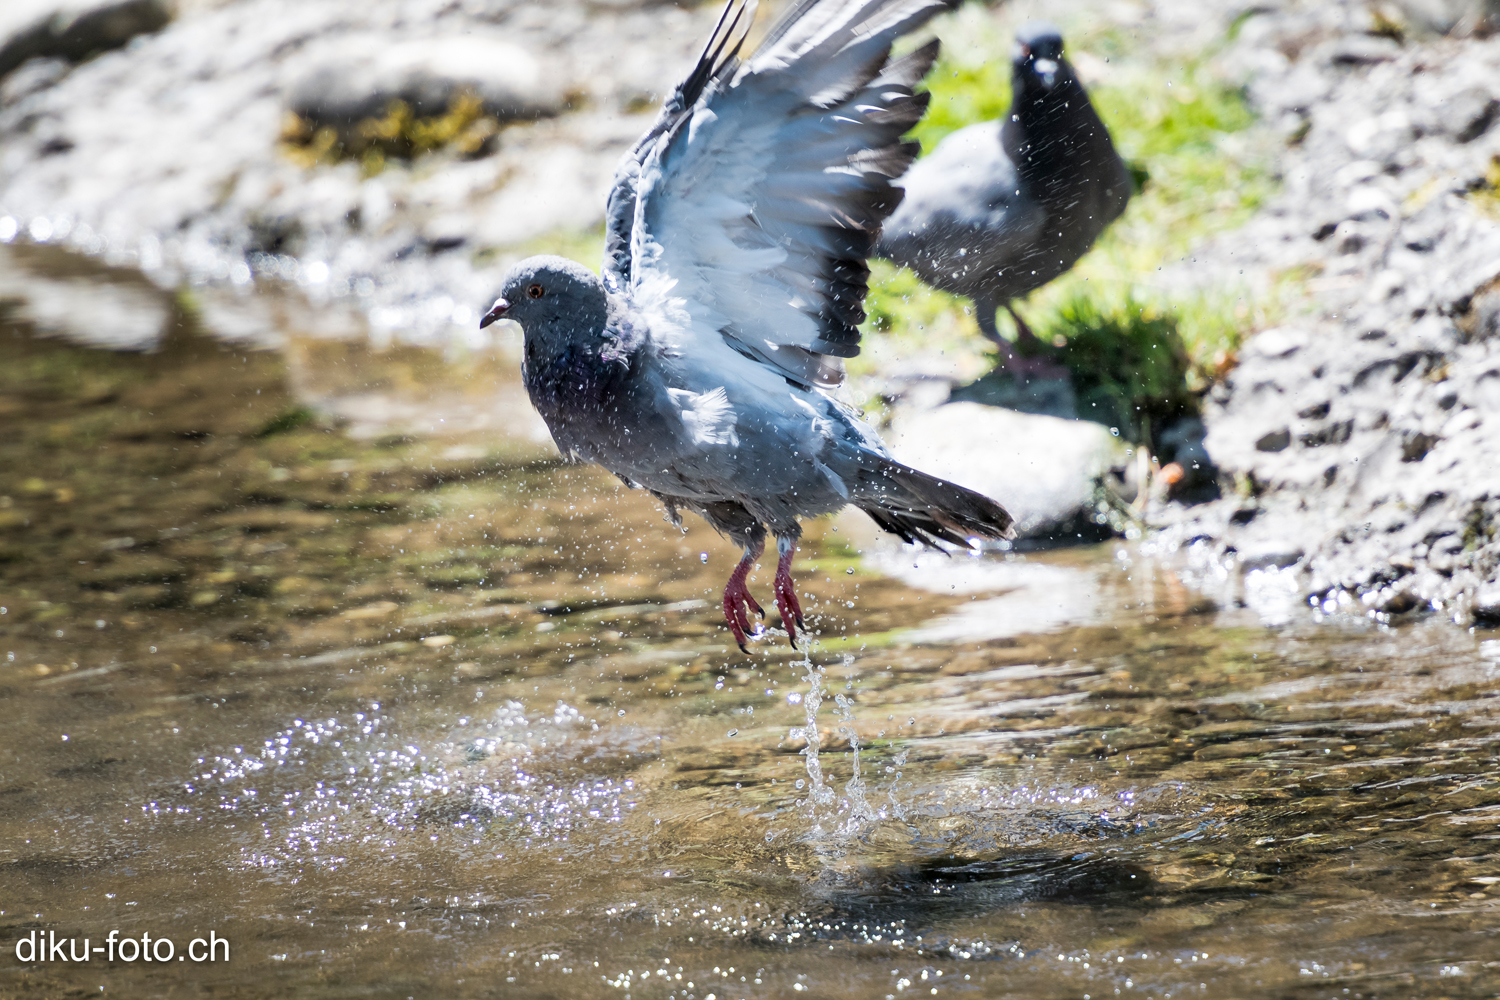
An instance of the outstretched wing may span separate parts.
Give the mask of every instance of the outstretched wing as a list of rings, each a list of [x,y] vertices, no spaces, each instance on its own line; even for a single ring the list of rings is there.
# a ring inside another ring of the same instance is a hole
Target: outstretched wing
[[[928,99],[914,90],[937,56],[936,41],[892,62],[891,43],[949,6],[952,0],[799,0],[744,63],[737,58],[748,13],[739,0],[732,0],[705,54],[621,172],[630,175],[611,199],[611,231],[606,267],[641,310],[667,319],[652,331],[682,353],[711,348],[706,338],[721,338],[737,351],[803,384],[837,382],[842,373],[836,359],[857,355],[868,275],[867,259],[883,221],[898,205],[902,194],[890,181],[905,172],[919,148],[900,139],[920,118]],[[628,245],[624,243],[623,209],[632,208]]]
[[[611,291],[626,291],[632,280],[631,254],[632,242],[643,162],[654,157],[658,142],[688,115],[707,85],[738,66],[738,53],[753,22],[757,0],[729,0],[713,32],[693,69],[664,104],[653,126],[637,141],[616,170],[606,210],[606,235],[603,277]]]

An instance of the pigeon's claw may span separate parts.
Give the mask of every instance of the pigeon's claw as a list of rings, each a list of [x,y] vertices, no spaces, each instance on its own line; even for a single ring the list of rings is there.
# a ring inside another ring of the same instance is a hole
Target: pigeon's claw
[[[797,648],[797,629],[805,629],[803,614],[791,574],[791,565],[795,549],[795,543],[783,538],[779,544],[780,553],[774,585],[774,594],[776,605],[793,648]]]
[[[760,605],[749,592],[746,578],[751,567],[762,551],[761,545],[752,549],[748,548],[727,582],[723,598],[723,609],[726,621],[741,651],[748,655],[746,643],[753,630],[747,611],[764,617],[765,613]]]
[[[1036,336],[1010,303],[1003,304],[1015,323],[1017,334],[1016,344],[1012,343],[998,333],[993,322],[993,305],[976,299],[981,329],[997,345],[1004,367],[1017,383],[1039,380],[1049,381],[1070,379],[1070,374],[1067,368],[1050,357],[1050,348]],[[1018,351],[1016,345],[1028,341],[1044,352],[1034,357],[1023,357]]]

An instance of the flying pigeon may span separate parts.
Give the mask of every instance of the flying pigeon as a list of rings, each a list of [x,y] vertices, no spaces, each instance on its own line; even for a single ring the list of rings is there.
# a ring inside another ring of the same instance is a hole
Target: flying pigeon
[[[1018,32],[1012,58],[1013,99],[1006,119],[971,125],[948,136],[897,182],[907,196],[885,224],[876,254],[915,271],[928,285],[974,299],[980,330],[999,347],[1009,369],[1019,374],[1028,367],[996,329],[995,312],[1001,304],[1012,314],[1020,339],[1037,340],[1010,303],[1066,272],[1090,248],[1106,226],[1123,212],[1131,193],[1131,176],[1065,56],[1060,30],[1049,24],[1033,21]]]
[[[991,499],[895,462],[873,429],[830,393],[843,377],[841,359],[857,355],[870,252],[882,221],[902,197],[890,182],[907,168],[918,150],[900,137],[918,121],[928,101],[914,90],[937,56],[936,42],[892,61],[891,44],[949,6],[948,0],[797,0],[751,55],[740,59],[754,7],[731,0],[700,58],[618,169],[609,199],[603,277],[559,256],[534,256],[512,266],[482,327],[505,316],[524,328],[523,383],[563,455],[598,463],[632,486],[650,490],[680,528],[680,510],[693,511],[744,549],[723,593],[724,617],[742,651],[752,629],[748,613],[765,614],[745,583],[770,531],[779,541],[774,599],[792,645],[805,624],[790,572],[802,517],[832,513],[852,503],[906,542],[968,544],[975,538],[1007,538],[1012,517]]]

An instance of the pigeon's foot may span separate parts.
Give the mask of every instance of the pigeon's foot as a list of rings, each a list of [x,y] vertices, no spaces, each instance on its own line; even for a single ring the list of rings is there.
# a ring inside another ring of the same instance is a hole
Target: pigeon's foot
[[[998,307],[993,301],[976,298],[976,313],[982,333],[995,344],[1006,369],[1018,383],[1070,379],[1068,369],[1045,355],[1026,357],[1021,356],[1017,349],[1018,344],[1029,342],[1045,353],[1051,349],[1036,336],[1010,303],[1003,304],[1015,323],[1017,337],[1014,343],[1000,333],[995,323],[995,312]]]
[[[803,614],[791,574],[791,565],[796,546],[793,540],[781,537],[778,541],[779,558],[774,585],[775,602],[793,649],[797,647],[797,629],[805,629]]]
[[[753,564],[761,555],[764,545],[763,541],[746,548],[744,555],[732,573],[724,591],[723,608],[726,621],[741,651],[748,655],[746,644],[752,629],[747,612],[752,612],[763,618],[765,614],[762,608],[749,592],[746,578]]]

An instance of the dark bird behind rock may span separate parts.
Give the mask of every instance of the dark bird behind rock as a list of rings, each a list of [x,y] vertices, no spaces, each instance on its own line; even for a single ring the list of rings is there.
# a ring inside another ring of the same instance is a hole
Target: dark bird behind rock
[[[995,327],[996,308],[1009,308],[1022,338],[1035,338],[1011,306],[1011,299],[1023,296],[1067,271],[1090,248],[1106,226],[1123,212],[1131,192],[1131,177],[1063,51],[1062,34],[1048,23],[1031,23],[1018,33],[1013,54],[1013,99],[1005,119],[971,125],[946,137],[898,182],[907,196],[886,223],[876,253],[911,269],[934,288],[973,298],[981,331],[1000,348],[1013,372],[1025,366]]]
[[[764,615],[745,583],[769,530],[779,540],[774,599],[793,644],[803,618],[790,573],[800,519],[858,505],[883,528],[910,542],[968,544],[974,537],[1007,538],[1011,519],[998,503],[895,462],[873,429],[827,391],[842,379],[841,359],[857,355],[870,252],[882,221],[902,198],[890,181],[905,172],[918,150],[900,139],[920,118],[928,99],[914,90],[937,56],[936,42],[892,61],[891,44],[949,6],[944,0],[798,0],[749,57],[739,58],[752,11],[742,0],[731,0],[698,62],[618,169],[608,205],[603,277],[559,256],[530,257],[511,268],[482,326],[506,316],[524,327],[524,384],[564,455],[592,461],[659,498],[677,524],[679,510],[694,511],[745,549],[724,593],[725,618],[742,649],[751,628],[748,611]]]

